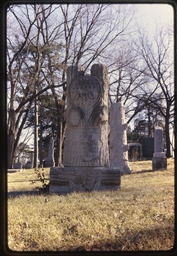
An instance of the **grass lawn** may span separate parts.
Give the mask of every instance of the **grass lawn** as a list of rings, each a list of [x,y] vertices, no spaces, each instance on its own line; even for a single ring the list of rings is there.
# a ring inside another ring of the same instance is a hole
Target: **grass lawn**
[[[101,251],[105,250],[109,251],[114,250],[128,251],[151,250],[169,250],[173,248],[174,244],[174,159],[168,159],[168,164],[167,171],[160,171],[152,172],[152,162],[148,161],[130,162],[132,174],[122,176],[121,185],[122,189],[118,191],[111,191],[75,193],[60,196],[55,194],[29,195],[25,194],[12,196],[9,195],[8,202],[8,244],[10,249],[16,251],[84,251]],[[27,191],[35,190],[42,185],[33,170],[25,170],[21,172],[8,173],[8,191],[15,191],[20,190]],[[46,176],[50,169],[46,169]]]

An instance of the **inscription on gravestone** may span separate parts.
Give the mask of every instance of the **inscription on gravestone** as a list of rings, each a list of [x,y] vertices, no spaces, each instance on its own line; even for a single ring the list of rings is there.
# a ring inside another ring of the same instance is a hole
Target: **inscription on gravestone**
[[[96,77],[87,75],[83,76],[74,75],[77,67],[73,66],[68,69],[67,75],[74,78],[72,79],[68,78],[69,83],[68,84],[68,99],[67,114],[66,118],[67,122],[67,128],[65,144],[64,151],[64,166],[109,166],[109,157],[107,136],[108,128],[108,105],[107,101],[103,101],[104,97],[108,88],[108,82],[103,80],[104,84],[105,90],[103,90],[100,83]],[[91,72],[92,75],[92,69]]]
[[[82,108],[85,112],[86,111],[92,108],[98,101],[100,96],[101,90],[99,81],[94,77],[88,76],[80,76],[76,78],[75,79],[70,87],[69,86],[68,92],[68,96],[71,102],[74,106]]]

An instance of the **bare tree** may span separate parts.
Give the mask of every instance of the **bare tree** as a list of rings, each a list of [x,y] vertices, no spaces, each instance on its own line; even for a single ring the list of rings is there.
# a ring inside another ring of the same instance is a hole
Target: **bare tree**
[[[47,86],[45,78],[41,76],[44,62],[45,44],[41,45],[41,31],[43,31],[43,25],[46,17],[43,16],[45,11],[47,17],[50,13],[51,5],[45,7],[33,5],[25,5],[23,6],[9,6],[9,13],[10,17],[15,22],[17,29],[16,34],[13,34],[13,27],[7,31],[7,61],[8,65],[7,69],[8,75],[8,123],[7,129],[8,141],[8,168],[11,168],[22,131],[28,116],[29,111],[36,96],[37,96],[49,89],[54,85]],[[37,95],[35,90],[36,86],[39,88]]]
[[[125,6],[121,5],[107,5],[103,4],[93,5],[86,4],[82,5],[33,5],[10,5],[8,11],[8,23],[7,36],[8,88],[8,158],[9,162],[8,167],[12,166],[16,149],[18,145],[22,131],[26,121],[31,107],[35,98],[46,91],[51,90],[52,96],[55,100],[58,118],[58,127],[60,127],[61,118],[60,114],[61,110],[65,111],[66,89],[66,71],[68,65],[76,65],[83,64],[86,71],[93,62],[103,60],[103,55],[117,44],[129,33],[131,21],[133,17],[133,12]],[[58,131],[58,140],[61,133],[62,132]],[[38,91],[36,94],[36,87]],[[62,99],[62,106],[60,103]]]
[[[162,28],[161,30],[158,30],[151,41],[145,36],[141,32],[138,43],[136,41],[135,44],[137,53],[141,56],[143,62],[146,68],[143,73],[152,80],[156,86],[156,92],[162,96],[155,99],[150,97],[148,99],[149,103],[153,103],[154,105],[159,111],[164,118],[165,122],[165,130],[167,153],[167,157],[170,157],[171,153],[170,152],[170,122],[173,122],[174,112],[174,72],[173,68],[174,64],[173,57],[173,51],[172,36],[170,36],[168,31]],[[163,100],[163,108],[161,103]],[[153,92],[154,87],[152,87]]]

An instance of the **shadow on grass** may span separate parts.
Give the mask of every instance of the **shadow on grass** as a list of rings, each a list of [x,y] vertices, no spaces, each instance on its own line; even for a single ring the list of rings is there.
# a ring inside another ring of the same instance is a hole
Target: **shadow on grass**
[[[137,171],[130,174],[135,174],[148,173],[154,173],[154,171],[152,170],[144,170],[140,171]]]
[[[174,229],[171,224],[169,226],[162,227],[164,226],[158,227],[156,227],[152,229],[136,230],[133,232],[129,230],[128,229],[126,233],[123,237],[121,235],[114,239],[110,239],[94,241],[88,241],[88,243],[77,247],[68,248],[68,251],[152,251],[165,251],[174,250],[175,243],[174,242],[174,233],[175,235]],[[63,250],[62,248],[58,248],[58,251]]]
[[[12,198],[17,197],[23,195],[38,195],[42,193],[38,190],[31,190],[29,191],[11,191],[7,192],[9,198],[10,197],[14,197]]]

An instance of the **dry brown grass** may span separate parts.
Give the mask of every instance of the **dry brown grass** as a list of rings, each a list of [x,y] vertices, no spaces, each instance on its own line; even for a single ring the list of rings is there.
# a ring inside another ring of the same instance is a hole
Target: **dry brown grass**
[[[85,250],[89,251],[116,250],[126,251],[153,250],[169,250],[173,248],[174,244],[174,159],[168,159],[168,167],[167,171],[160,171],[152,172],[151,161],[137,162],[131,162],[132,175],[122,175],[122,190],[113,192],[109,191],[85,193],[73,193],[65,196],[51,195],[46,194],[42,195],[24,195],[13,197],[9,197],[8,204],[8,245],[11,250],[20,251],[64,251]],[[39,185],[37,179],[35,184],[31,184],[31,181],[36,179],[34,171],[29,171],[27,175],[26,172],[9,174],[9,191],[20,189],[25,190],[34,189]]]
[[[8,191],[34,191],[39,188],[42,188],[42,184],[35,171],[35,169],[24,169],[21,171],[13,172],[13,171],[8,173]],[[46,178],[49,178],[49,173],[50,169],[48,168],[44,168],[45,170]]]

